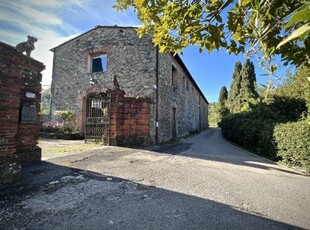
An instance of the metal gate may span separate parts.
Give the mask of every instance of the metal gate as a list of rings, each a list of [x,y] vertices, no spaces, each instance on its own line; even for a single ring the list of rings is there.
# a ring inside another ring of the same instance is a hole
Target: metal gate
[[[85,138],[85,142],[90,140],[101,141],[105,144],[109,144],[109,138],[110,116],[110,95],[103,93],[92,94],[88,95],[87,99],[86,112],[86,121]]]

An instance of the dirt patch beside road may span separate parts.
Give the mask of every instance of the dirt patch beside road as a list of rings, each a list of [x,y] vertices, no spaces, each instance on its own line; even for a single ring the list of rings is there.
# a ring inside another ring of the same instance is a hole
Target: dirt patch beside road
[[[40,139],[39,141],[39,145],[42,149],[42,160],[46,160],[65,156],[72,154],[76,154],[80,152],[89,150],[98,149],[102,147],[102,145],[101,144],[91,143],[85,143],[84,140],[72,140],[50,139]]]

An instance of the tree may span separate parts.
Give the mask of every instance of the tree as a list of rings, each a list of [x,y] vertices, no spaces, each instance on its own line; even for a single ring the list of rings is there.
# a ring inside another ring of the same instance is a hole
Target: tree
[[[215,103],[210,103],[208,106],[208,117],[209,125],[212,127],[216,127],[220,121],[219,115],[217,111],[218,105],[217,107],[217,103],[213,102]]]
[[[228,92],[226,87],[224,86],[223,86],[220,91],[219,98],[219,103],[220,103],[224,104],[227,100],[228,96]]]
[[[42,89],[41,100],[41,113],[45,115],[49,115],[50,109],[51,93],[51,88],[47,88],[49,89]]]
[[[220,120],[226,115],[227,115],[229,110],[227,109],[226,104],[225,106],[228,96],[228,92],[226,87],[224,86],[223,86],[220,91],[219,95],[218,106],[217,104],[218,108],[218,111],[220,119]]]
[[[241,0],[237,1],[231,0],[117,0],[117,4],[114,7],[118,10],[125,10],[131,7],[136,11],[143,25],[137,29],[139,35],[148,34],[153,33],[153,42],[160,47],[160,51],[176,52],[182,52],[182,49],[190,45],[198,45],[201,52],[205,49],[210,52],[215,49],[225,48],[231,53],[238,53],[245,52],[255,54],[259,54],[262,64],[273,55],[279,54],[285,62],[285,64],[293,64],[299,66],[304,63],[310,64],[310,40],[308,35],[310,31],[310,2],[298,0],[285,1],[281,0]],[[275,65],[266,66],[268,72],[272,75],[275,71]]]
[[[236,62],[233,74],[233,78],[231,86],[228,94],[227,105],[230,110],[232,107],[232,105],[235,100],[240,93],[241,75],[242,65],[240,61]]]
[[[308,114],[310,113],[310,76],[309,78],[310,67],[307,67],[304,66],[297,68],[296,72],[293,76],[293,74],[289,72],[286,74],[286,78],[281,86],[279,86],[272,92],[272,96],[275,97],[287,97],[304,100],[307,106]]]
[[[257,91],[256,77],[253,63],[249,59],[248,58],[242,66],[240,62],[236,62],[234,71],[233,76],[233,80],[228,95],[228,99],[226,104],[228,109],[233,113],[249,110],[252,104],[256,104],[258,101],[259,95]]]
[[[241,73],[240,94],[245,97],[249,96],[253,98],[258,98],[257,88],[255,71],[253,63],[248,59],[247,59],[242,67]]]

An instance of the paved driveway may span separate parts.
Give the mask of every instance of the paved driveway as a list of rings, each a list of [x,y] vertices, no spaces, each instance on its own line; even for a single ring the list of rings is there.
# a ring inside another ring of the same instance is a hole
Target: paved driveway
[[[151,150],[115,147],[103,147],[64,156],[49,159],[39,164],[25,167],[22,183],[15,187],[0,190],[0,221],[5,229],[290,229],[299,228],[310,229],[310,177],[305,176],[240,149],[228,143],[221,138],[219,129],[212,128],[207,130],[180,143],[168,146],[155,147]]]

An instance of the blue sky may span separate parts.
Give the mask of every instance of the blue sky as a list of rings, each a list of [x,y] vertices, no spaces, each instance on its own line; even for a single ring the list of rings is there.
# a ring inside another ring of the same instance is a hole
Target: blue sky
[[[50,85],[52,74],[52,63],[53,55],[50,49],[72,38],[93,28],[97,25],[137,26],[141,25],[134,12],[129,10],[123,13],[117,11],[111,7],[115,4],[115,0],[69,0],[65,1],[61,0],[16,0],[12,1],[0,0],[0,41],[7,43],[14,46],[19,43],[26,40],[27,35],[31,35],[38,38],[38,42],[34,44],[36,48],[32,53],[32,57],[42,62],[46,65],[46,70],[43,71],[43,85]],[[244,62],[245,58],[241,55],[229,55],[225,50],[215,51],[210,54],[205,51],[200,54],[197,47],[189,47],[184,50],[184,54],[181,57],[187,67],[209,102],[217,101],[220,88],[225,85],[229,89],[231,83],[234,66],[236,61]],[[260,76],[264,71],[256,66],[256,60],[252,59],[255,66],[257,80],[259,84],[265,84],[268,80],[266,76]],[[281,77],[285,72],[285,68],[280,68],[277,75]]]

